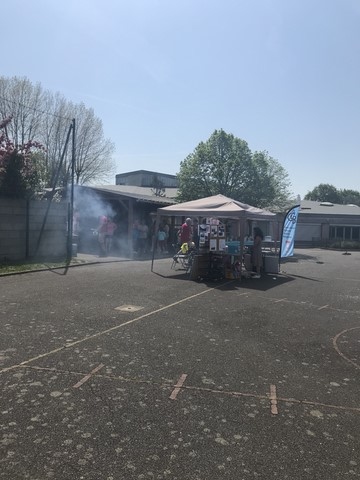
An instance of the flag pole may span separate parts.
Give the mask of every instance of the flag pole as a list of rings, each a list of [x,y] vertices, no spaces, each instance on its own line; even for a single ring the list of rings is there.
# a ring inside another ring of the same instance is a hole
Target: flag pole
[[[284,239],[286,243],[290,242],[293,248],[285,253],[284,257],[291,256],[293,255],[293,249],[294,239],[300,206],[300,203],[290,208],[286,213],[283,220],[282,229],[280,240],[279,261],[279,272],[280,270],[281,258],[283,257],[284,249]],[[286,237],[284,238],[284,233],[286,233]]]

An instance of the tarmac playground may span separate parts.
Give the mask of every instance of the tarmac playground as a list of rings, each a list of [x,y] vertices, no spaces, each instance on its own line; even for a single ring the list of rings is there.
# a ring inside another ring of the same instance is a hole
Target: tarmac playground
[[[275,478],[284,479],[333,479],[356,478],[360,477],[360,415],[359,392],[360,353],[360,252],[343,253],[319,250],[299,250],[293,259],[283,264],[279,275],[267,275],[258,280],[250,279],[208,283],[189,281],[182,271],[171,271],[169,258],[157,260],[151,273],[149,261],[110,262],[71,268],[66,273],[46,271],[1,278],[0,411],[0,479],[153,479],[192,480]]]

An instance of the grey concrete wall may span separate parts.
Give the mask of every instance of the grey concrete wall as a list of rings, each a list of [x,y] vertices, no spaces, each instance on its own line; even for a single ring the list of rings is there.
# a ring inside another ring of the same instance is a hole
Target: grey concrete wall
[[[68,206],[67,202],[53,203],[51,205],[43,233],[40,238],[41,229],[48,205],[48,201],[29,201],[28,210],[26,200],[0,198],[0,261],[5,259],[14,260],[21,260],[26,258],[27,248],[27,237],[28,239],[28,255],[30,258],[36,256],[45,258],[62,257],[66,256],[67,238],[67,216]]]

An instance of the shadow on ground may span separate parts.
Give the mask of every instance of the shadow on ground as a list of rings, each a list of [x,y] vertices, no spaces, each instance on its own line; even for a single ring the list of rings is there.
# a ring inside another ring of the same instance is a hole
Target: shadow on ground
[[[286,257],[281,259],[281,264],[292,263],[296,263],[300,261],[301,260],[308,260],[317,261],[317,257],[318,258],[316,255],[312,255],[302,254],[296,253],[294,256],[290,257]]]
[[[176,274],[166,275],[153,271],[154,274],[163,278],[200,283],[205,285],[210,288],[216,287],[221,290],[226,291],[241,289],[243,288],[261,291],[265,291],[296,280],[295,276],[282,275],[278,274],[269,274],[263,275],[260,279],[248,278],[244,278],[240,281],[239,279],[227,280],[229,279],[203,279],[193,280],[189,278],[189,274],[184,271],[178,270]],[[298,278],[304,278],[303,276]]]

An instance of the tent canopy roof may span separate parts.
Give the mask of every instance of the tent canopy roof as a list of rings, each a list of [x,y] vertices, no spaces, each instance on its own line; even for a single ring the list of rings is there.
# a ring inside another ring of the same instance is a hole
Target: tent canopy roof
[[[165,215],[204,216],[208,217],[211,216],[223,218],[242,218],[271,220],[275,220],[276,214],[269,211],[248,205],[232,199],[220,194],[212,196],[156,209],[159,215]]]

